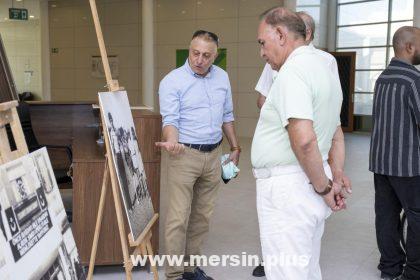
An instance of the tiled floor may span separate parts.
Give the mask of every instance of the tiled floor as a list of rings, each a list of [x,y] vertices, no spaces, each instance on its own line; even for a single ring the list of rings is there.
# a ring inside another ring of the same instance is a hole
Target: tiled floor
[[[374,229],[373,190],[373,176],[368,170],[369,134],[346,134],[346,172],[352,180],[353,188],[353,194],[348,203],[348,209],[335,214],[328,219],[323,240],[321,263],[323,274],[325,280],[370,280],[379,279],[379,274],[376,267],[379,256],[377,248]],[[241,173],[239,177],[221,188],[211,223],[210,233],[203,247],[203,254],[236,254],[241,255],[243,251],[252,254],[259,254],[260,250],[258,235],[258,228],[255,201],[255,181],[252,176],[250,161],[250,151],[251,139],[245,138],[240,140],[244,150],[240,163]],[[253,267],[206,267],[206,272],[217,280],[237,280],[258,279],[251,276]],[[124,279],[122,267],[98,267],[95,273],[95,279]],[[162,163],[161,210],[161,229],[164,218],[167,195],[166,161],[164,155]],[[136,271],[133,279],[153,279],[152,275],[142,271]],[[164,272],[160,269],[160,279],[164,279]]]

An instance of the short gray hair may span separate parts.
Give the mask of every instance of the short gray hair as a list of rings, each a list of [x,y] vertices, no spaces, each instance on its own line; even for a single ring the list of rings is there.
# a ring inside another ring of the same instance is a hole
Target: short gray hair
[[[260,15],[260,20],[264,20],[268,24],[274,27],[276,27],[280,25],[285,27],[299,37],[306,38],[306,28],[305,24],[301,18],[295,13],[283,7],[273,7]]]
[[[313,18],[306,12],[302,11],[300,11],[296,13],[303,21],[306,27],[307,30],[308,28],[311,32],[311,36],[310,38],[311,42],[314,38],[315,30],[315,22]]]

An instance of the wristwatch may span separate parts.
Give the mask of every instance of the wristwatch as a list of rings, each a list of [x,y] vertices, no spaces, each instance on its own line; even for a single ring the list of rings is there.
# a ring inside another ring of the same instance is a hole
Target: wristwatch
[[[320,195],[322,196],[327,195],[331,191],[333,186],[333,182],[329,179],[328,178],[328,182],[327,186],[326,186],[324,191],[320,192],[315,189],[317,188],[314,188],[315,192]]]

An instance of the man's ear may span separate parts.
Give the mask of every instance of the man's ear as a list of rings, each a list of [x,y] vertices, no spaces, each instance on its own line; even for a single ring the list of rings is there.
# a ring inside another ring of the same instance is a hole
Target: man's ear
[[[408,42],[407,44],[406,42],[405,48],[407,53],[411,55],[414,54],[415,50],[415,49],[414,45],[410,42]]]
[[[313,34],[312,35],[312,30],[308,29],[306,29],[305,34],[306,35],[305,40],[306,41],[310,40],[310,38],[311,38]]]
[[[283,46],[285,44],[287,36],[287,31],[285,27],[281,26],[277,26],[276,29],[276,35],[278,39],[281,46]]]
[[[219,54],[219,51],[218,47],[216,51],[215,58],[213,59],[217,59],[217,58]]]

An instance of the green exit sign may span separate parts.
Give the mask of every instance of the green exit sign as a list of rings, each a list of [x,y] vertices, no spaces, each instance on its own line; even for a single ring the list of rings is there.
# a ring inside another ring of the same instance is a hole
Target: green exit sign
[[[15,8],[9,8],[9,19],[16,20],[28,20],[28,11],[27,9]]]

